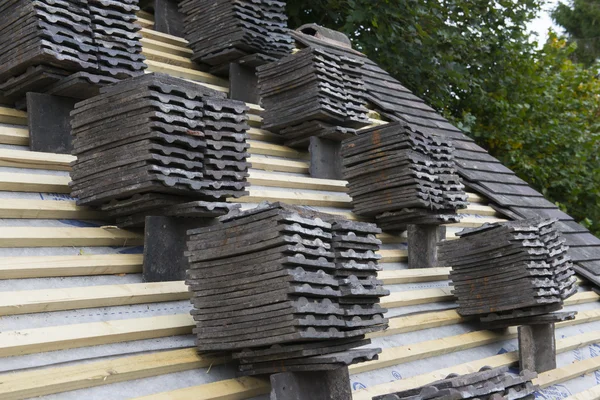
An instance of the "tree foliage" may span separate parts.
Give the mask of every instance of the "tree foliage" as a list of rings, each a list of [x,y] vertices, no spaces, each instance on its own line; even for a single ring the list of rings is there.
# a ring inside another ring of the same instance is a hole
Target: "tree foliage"
[[[345,32],[352,40],[357,49],[361,50],[411,90],[443,114],[520,176],[575,218],[600,234],[600,169],[599,150],[600,84],[593,69],[587,69],[569,59],[576,47],[553,35],[541,50],[525,30],[526,23],[536,16],[543,4],[543,0],[497,0],[492,2],[481,0],[375,0],[304,0],[287,3],[291,27],[313,22]]]
[[[573,0],[568,4],[561,3],[552,11],[552,18],[556,23],[564,28],[570,41],[577,43],[577,48],[573,54],[573,59],[589,66],[595,63],[600,57],[600,2],[597,0]]]

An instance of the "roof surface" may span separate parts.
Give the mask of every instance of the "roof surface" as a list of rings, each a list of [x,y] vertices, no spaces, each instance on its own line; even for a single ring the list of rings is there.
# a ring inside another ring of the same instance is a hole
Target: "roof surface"
[[[267,398],[269,383],[257,378],[235,379],[235,368],[221,355],[198,355],[194,349],[188,292],[183,282],[148,284],[141,283],[142,237],[138,234],[104,226],[99,213],[76,206],[68,194],[70,156],[29,152],[26,113],[0,107],[0,223],[0,301],[0,400],[42,396],[46,399],[126,399],[143,396],[153,399],[234,399]],[[515,332],[489,332],[458,317],[447,280],[448,268],[407,270],[406,236],[383,235],[383,269],[381,276],[393,294],[382,301],[389,309],[390,329],[373,337],[373,344],[384,348],[379,360],[351,367],[352,383],[358,399],[425,383],[450,373],[475,370],[484,365],[504,365],[516,362]],[[344,181],[312,179],[308,174],[308,154],[279,145],[276,136],[260,129],[260,107],[252,105],[250,196],[242,199],[244,207],[252,207],[262,200],[283,201],[352,216]],[[560,326],[557,332],[558,364],[569,368],[541,375],[539,383],[548,388],[542,394],[548,398],[561,398],[597,385],[596,375],[580,375],[600,369],[600,298],[586,286],[568,300],[566,309],[580,311],[576,320]],[[375,81],[370,84],[373,101],[388,119],[405,119],[458,138],[465,155],[459,160],[465,177],[477,173],[469,154],[484,158],[480,171],[491,176],[512,176],[509,172],[395,81],[371,65],[372,72],[394,89],[387,95]],[[227,81],[193,69],[184,40],[152,31],[152,15],[142,14],[144,51],[151,71],[165,72],[227,91]],[[458,229],[506,219],[489,204],[499,204],[515,213],[528,207],[503,203],[495,191],[470,195],[471,206],[463,211],[461,223],[448,227],[449,240]],[[517,195],[511,201],[524,202],[527,196]],[[514,179],[511,187],[528,188]]]

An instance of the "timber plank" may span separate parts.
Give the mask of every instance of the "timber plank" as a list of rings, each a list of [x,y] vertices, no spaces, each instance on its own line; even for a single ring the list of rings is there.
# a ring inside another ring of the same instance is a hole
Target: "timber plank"
[[[452,292],[453,288],[449,287],[443,287],[445,288],[440,288],[395,292],[381,299],[381,306],[385,308],[397,308],[406,306],[442,302],[453,301],[455,298]]]
[[[138,273],[142,272],[143,254],[101,254],[97,255],[53,256],[11,257],[0,257],[0,279],[14,279],[75,276],[106,275],[117,274]]]
[[[0,144],[21,145],[25,146],[29,144],[29,133],[27,127],[16,126],[4,126],[0,126]]]
[[[45,247],[89,246],[132,246],[143,245],[144,240],[143,235],[113,227],[89,228],[70,227],[66,228],[48,227],[2,227],[0,230],[0,248]]]
[[[140,40],[144,50],[148,49],[155,50],[174,55],[184,57],[189,57],[193,55],[193,51],[185,46],[171,44],[151,38],[144,37]]]
[[[409,283],[428,282],[446,280],[448,279],[451,268],[441,267],[439,268],[432,268],[410,269],[386,271],[379,271],[377,275],[379,279],[383,281],[384,285],[403,284]],[[384,261],[380,261],[381,264]]]
[[[315,178],[303,176],[276,174],[278,173],[267,172],[258,170],[252,171],[251,169],[248,180],[252,185],[269,187],[314,190],[341,192],[345,193],[347,189],[343,182],[338,180],[324,179]]]
[[[76,159],[76,157],[66,154],[46,153],[21,150],[5,149],[0,149],[0,166],[39,169],[69,171],[71,170],[70,163]]]
[[[21,111],[11,108],[0,106],[0,123],[8,124],[21,125],[27,125],[27,115],[25,112]]]
[[[190,60],[189,56],[185,56],[175,55],[170,53],[155,49],[143,47],[142,54],[146,57],[146,61],[150,60],[183,68],[189,69],[196,70],[196,64]]]
[[[285,157],[290,159],[309,160],[311,156],[306,152],[301,152],[286,146],[279,145],[275,144],[267,143],[263,141],[251,140],[246,141],[251,145],[249,150],[250,154],[266,155],[273,156]],[[345,181],[341,181],[345,186]]]
[[[252,168],[266,170],[264,171],[287,172],[308,174],[309,170],[309,163],[305,161],[292,160],[288,160],[276,158],[269,158],[264,156],[252,155],[247,160],[252,164]]]
[[[181,46],[187,46],[188,42],[186,39],[172,35],[156,31],[152,29],[146,28],[141,28],[140,32],[144,38],[148,38],[169,44]]]
[[[81,287],[8,292],[0,292],[0,315],[19,315],[32,313],[49,312],[69,310],[162,302],[185,300],[191,297],[183,280],[174,282],[163,282]]]
[[[208,87],[221,92],[228,92],[228,82],[211,74],[204,72],[169,64],[162,62],[150,60],[145,60],[149,72],[159,72],[168,74],[172,76],[188,79],[201,83]]]
[[[0,190],[4,191],[27,192],[56,193],[70,193],[71,191],[68,185],[71,177],[64,176],[32,174],[0,172]]]
[[[81,207],[76,205],[75,201],[32,200],[24,199],[14,200],[16,199],[0,199],[0,218],[21,219],[71,219],[94,220],[100,220],[106,217],[103,213],[86,207]]]
[[[191,316],[186,314],[179,314],[165,316],[116,320],[88,323],[0,332],[0,357],[4,357],[68,349],[135,340],[139,340],[179,335],[191,334],[194,322]]]
[[[600,399],[600,384],[589,389],[572,395],[566,398],[565,400],[595,400]]]
[[[349,196],[345,194],[336,194],[338,193],[325,194],[312,192],[294,191],[271,190],[257,189],[250,186],[248,189],[249,195],[236,199],[230,199],[229,202],[248,203],[259,203],[263,201],[277,202],[278,201],[296,205],[311,206],[338,207],[349,207],[351,200]]]

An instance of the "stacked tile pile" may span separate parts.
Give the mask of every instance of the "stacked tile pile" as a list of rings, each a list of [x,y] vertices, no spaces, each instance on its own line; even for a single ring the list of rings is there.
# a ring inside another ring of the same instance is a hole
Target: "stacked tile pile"
[[[321,49],[308,48],[275,62],[258,68],[258,82],[262,104],[265,109],[263,116],[263,128],[280,133],[285,139],[288,146],[300,146],[306,144],[311,136],[315,136],[337,140],[354,136],[357,128],[368,126],[368,111],[364,105],[365,88],[361,73],[362,61],[346,56],[337,56]]]
[[[98,71],[101,75],[105,75],[120,79],[137,76],[143,73],[146,66],[144,62],[145,58],[142,54],[142,47],[141,42],[142,36],[139,32],[141,26],[137,24],[136,12],[139,11],[138,0],[86,0],[89,5],[93,38],[98,50],[97,56],[98,60]]]
[[[112,0],[11,0],[0,4],[0,93],[9,101],[19,101],[30,91],[43,91],[77,73],[78,82],[100,86],[112,83],[121,78],[142,74],[146,67],[141,51],[139,27],[136,23],[137,0],[116,1]]]
[[[463,375],[450,374],[446,379],[437,381],[427,385],[391,394],[375,396],[372,400],[395,400],[408,399],[415,400],[438,399],[451,399],[455,400],[468,399],[495,400],[515,400],[520,399],[533,400],[539,387],[533,384],[532,380],[537,377],[536,373],[525,370],[518,375],[511,375],[508,371],[508,367],[501,367],[493,369],[484,366],[479,372]]]
[[[146,215],[209,217],[225,215],[232,207],[218,202],[230,197],[240,197],[247,194],[245,190],[248,164],[246,160],[246,107],[244,103],[227,99],[220,93],[191,82],[158,74],[150,74],[129,79],[101,89],[102,95],[77,103],[72,115],[73,152],[78,158],[72,165],[71,179],[72,195],[78,198],[78,204],[100,206],[116,219],[119,226],[141,226]]]
[[[410,224],[436,225],[458,221],[455,210],[467,207],[467,195],[456,171],[452,145],[445,139],[430,136],[420,131],[414,131],[399,122],[395,122],[382,126],[361,131],[358,136],[345,140],[342,145],[343,169],[343,176],[348,182],[349,193],[352,198],[353,209],[356,214],[377,218],[378,225],[385,231],[403,231]]]
[[[235,61],[245,65],[255,66],[274,61],[292,52],[295,43],[289,34],[287,26],[287,16],[285,12],[285,2],[269,0],[186,0],[181,2],[179,7],[184,16],[185,38],[189,41],[189,45],[193,52],[192,60],[197,62],[215,67],[221,66]]]
[[[373,234],[379,232],[374,225],[365,223],[329,222],[319,214],[300,208],[275,203],[261,205],[257,208],[224,217],[218,224],[188,231],[187,255],[190,263],[186,282],[192,292],[193,316],[196,322],[197,347],[202,351],[235,351],[234,357],[240,360],[242,373],[251,375],[281,371],[324,370],[375,358],[381,349],[354,349],[370,342],[364,338],[367,333],[383,330],[388,326],[378,299],[388,293],[375,278],[377,259],[373,254],[380,244]]]
[[[453,267],[450,275],[459,306],[458,312],[462,315],[479,315],[485,321],[533,316],[559,310],[563,307],[563,301],[577,291],[577,286],[572,263],[567,253],[568,247],[564,245],[565,240],[558,231],[554,220],[521,220],[502,223],[486,224],[479,228],[466,229],[459,233],[459,240],[440,242],[438,255],[441,264]]]

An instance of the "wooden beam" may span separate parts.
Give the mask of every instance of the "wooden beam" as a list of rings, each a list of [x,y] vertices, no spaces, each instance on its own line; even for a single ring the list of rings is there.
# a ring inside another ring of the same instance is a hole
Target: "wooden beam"
[[[488,366],[494,368],[515,365],[518,363],[518,352],[514,351],[477,360],[437,370],[427,373],[382,384],[376,385],[354,392],[353,400],[370,400],[374,396],[406,390],[424,385],[436,380],[442,379],[451,373],[464,374],[475,372],[484,366]],[[556,344],[557,353],[562,353],[570,351],[577,348],[600,342],[600,331],[594,331],[561,339],[557,339]]]
[[[252,186],[260,186],[282,188],[289,188],[303,190],[316,190],[338,192],[344,193],[348,190],[343,183],[343,181],[327,179],[321,179],[303,176],[278,174],[276,173],[257,170],[252,170],[248,179],[248,180]]]
[[[392,336],[398,334],[434,328],[461,323],[468,321],[470,319],[462,317],[454,310],[445,310],[447,311],[428,312],[412,315],[389,318],[389,327],[384,331],[372,333],[366,336],[372,338]]]
[[[52,227],[2,227],[0,230],[0,248],[45,247],[93,246],[134,246],[143,245],[144,240],[143,235],[119,229],[115,227],[88,228],[70,227],[66,228]]]
[[[233,379],[219,381],[194,387],[184,388],[177,390],[139,397],[131,400],[182,400],[186,399],[201,400],[233,400],[246,399],[257,396],[270,393],[271,387],[269,381],[264,378],[242,377]]]
[[[196,70],[197,67],[195,63],[190,60],[189,56],[182,56],[176,55],[159,50],[144,47],[142,53],[146,58],[146,62],[150,60],[170,65],[188,69]]]
[[[26,199],[20,199],[17,201],[14,199],[0,199],[0,218],[21,219],[71,219],[94,220],[100,220],[106,218],[106,215],[101,212],[85,207],[81,207],[76,205],[75,201],[30,200]],[[32,230],[38,228],[28,228]]]
[[[385,308],[397,308],[406,306],[442,302],[452,301],[456,298],[451,293],[453,289],[450,286],[441,288],[414,290],[399,292],[395,292],[381,299],[381,306]]]
[[[154,27],[154,22],[150,20],[144,18],[138,17],[137,20],[137,22],[141,27],[151,29]]]
[[[588,359],[574,362],[567,365],[567,366],[544,372],[538,375],[537,379],[534,379],[533,383],[538,385],[543,389],[553,385],[560,384],[575,378],[595,371],[600,369],[600,356],[599,356]]]
[[[457,210],[457,214],[475,214],[484,216],[501,217],[501,215],[493,208],[489,206],[477,204],[471,204],[465,209],[461,209]]]
[[[159,51],[173,55],[183,57],[187,57],[188,59],[193,55],[193,51],[187,47],[180,45],[171,44],[151,38],[143,37],[141,41],[144,51],[148,49]]]
[[[227,362],[229,357],[222,355],[198,355],[196,348],[184,348],[184,349],[156,352],[149,354],[138,355],[63,367],[46,368],[0,375],[0,397],[4,400],[17,400],[100,386],[149,377],[209,367]]]
[[[178,314],[164,316],[118,320],[37,328],[0,332],[0,357],[4,357],[68,349],[137,340],[157,338],[170,336],[191,334],[194,322],[191,316],[186,314]]]
[[[0,315],[19,315],[33,313],[48,312],[129,305],[185,300],[190,298],[191,294],[183,281],[170,282],[142,283],[133,284],[109,285],[55,289],[7,292],[0,292]]]
[[[231,202],[246,203],[259,203],[263,201],[269,201],[273,202],[280,201],[291,204],[309,206],[342,207],[348,207],[350,203],[350,199],[348,195],[335,193],[329,194],[324,194],[312,192],[273,190],[266,190],[249,187],[248,189],[249,195],[238,199],[230,199]]]
[[[29,133],[27,128],[19,126],[0,126],[0,144],[18,145],[22,145],[24,146],[29,144]]]
[[[287,172],[308,174],[309,168],[309,163],[305,161],[289,160],[274,158],[268,158],[263,156],[251,155],[247,160],[252,164],[252,168],[278,172]]]
[[[263,129],[254,128],[250,128],[247,132],[249,139],[253,140],[266,142],[273,143],[282,143],[282,137],[278,135]]]
[[[481,217],[472,216],[462,216],[460,222],[452,224],[448,224],[445,226],[452,227],[466,228],[469,227],[478,227],[486,223],[506,222],[506,219],[487,216]]]
[[[385,285],[402,284],[422,282],[428,282],[446,280],[448,279],[451,268],[442,267],[440,268],[433,268],[411,269],[398,270],[382,271],[378,272],[378,279],[382,280]]]
[[[396,263],[403,262],[407,261],[408,257],[408,250],[393,250],[379,250],[378,253],[383,257],[379,261],[379,263]]]
[[[39,169],[70,171],[71,170],[70,163],[76,159],[76,157],[66,154],[60,154],[8,149],[0,149],[0,166]]]
[[[27,115],[25,112],[21,111],[11,108],[0,106],[0,123],[8,124],[21,125],[27,125]]]
[[[380,234],[376,235],[377,238],[381,240],[383,244],[406,244],[407,240],[406,236],[399,235],[386,233],[385,232]]]
[[[145,60],[149,72],[156,72],[165,73],[173,76],[191,80],[201,83],[208,87],[221,92],[228,92],[228,82],[211,74],[204,72],[168,64],[161,62],[150,60]]]
[[[565,400],[596,400],[600,399],[600,385],[597,385],[587,390],[577,393],[566,398]]]
[[[154,15],[152,13],[141,10],[136,13],[136,15],[138,18],[142,18],[153,22],[155,21]]]
[[[247,140],[250,145],[249,153],[252,154],[265,155],[272,156],[285,157],[290,159],[309,160],[311,156],[306,152],[301,152],[286,146],[279,145],[275,144],[267,143],[263,141],[251,140]],[[345,186],[345,181],[340,181],[340,185]]]
[[[53,193],[70,193],[71,191],[68,185],[70,178],[69,176],[43,175],[39,174],[31,174],[4,172],[0,172],[0,190],[5,191],[30,192]]]
[[[11,257],[0,257],[0,279],[13,279],[59,277],[80,276],[124,274],[138,273],[142,272],[143,254],[100,254],[95,255],[55,256]]]
[[[173,45],[186,47],[188,45],[188,41],[183,38],[168,34],[156,31],[152,29],[146,28],[142,28],[140,32],[144,38],[147,38],[159,41],[165,43]]]

